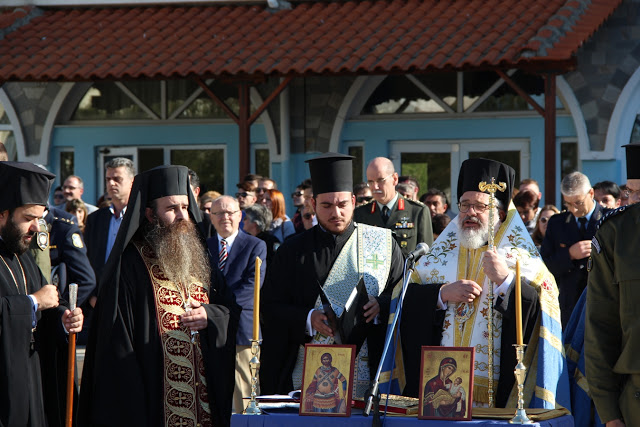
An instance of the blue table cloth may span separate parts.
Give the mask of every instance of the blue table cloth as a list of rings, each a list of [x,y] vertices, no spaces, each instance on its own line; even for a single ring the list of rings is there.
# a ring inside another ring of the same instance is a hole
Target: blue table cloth
[[[371,427],[372,418],[362,416],[361,411],[353,409],[351,417],[330,417],[300,416],[296,413],[288,412],[269,413],[262,415],[248,415],[234,414],[231,419],[231,427],[324,427],[328,426],[335,427]],[[507,420],[475,419],[471,421],[420,420],[415,417],[388,416],[383,422],[382,427],[460,427],[511,426]],[[566,415],[561,417],[538,422],[530,425],[538,427],[574,427],[573,416]]]

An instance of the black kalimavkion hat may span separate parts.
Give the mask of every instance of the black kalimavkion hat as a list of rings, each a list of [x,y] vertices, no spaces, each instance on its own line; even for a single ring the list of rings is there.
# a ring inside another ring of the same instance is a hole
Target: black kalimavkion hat
[[[17,162],[1,161],[0,166],[0,211],[8,210],[31,204],[46,206],[48,201],[50,191],[55,175],[32,163],[26,162]]]
[[[626,161],[627,179],[640,179],[640,144],[628,144],[623,146],[626,150]]]
[[[335,192],[352,192],[353,188],[352,165],[353,156],[329,152],[312,159],[306,161],[309,165],[313,191],[315,195],[324,193]]]
[[[482,158],[466,159],[462,164],[458,181],[457,193],[458,201],[466,191],[481,191],[478,186],[482,182],[491,183],[491,179],[494,178],[496,183],[505,182],[506,188],[504,192],[498,191],[495,192],[495,197],[502,202],[504,208],[507,209],[510,201],[515,179],[515,173],[514,169],[507,165],[497,161]]]

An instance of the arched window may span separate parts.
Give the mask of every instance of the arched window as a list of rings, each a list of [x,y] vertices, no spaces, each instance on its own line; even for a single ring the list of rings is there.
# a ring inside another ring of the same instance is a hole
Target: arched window
[[[177,120],[200,119],[229,119],[225,111],[202,90],[194,81],[187,79],[179,80],[147,81],[140,80],[117,82],[96,82],[87,91],[76,108],[70,119],[72,121],[121,120]],[[206,82],[212,90],[234,113],[238,114],[238,92],[235,86],[216,81],[210,80]],[[254,109],[252,104],[252,113]]]
[[[0,142],[2,142],[7,150],[10,162],[18,159],[18,143],[22,144],[22,137],[20,133],[15,131],[14,125],[17,125],[17,117],[10,102],[3,89],[0,88]]]
[[[387,76],[371,95],[360,113],[362,115],[406,114],[459,114],[521,112],[529,111],[536,114],[530,104],[493,71],[481,71],[477,72],[449,72],[409,75]],[[544,83],[541,77],[514,70],[507,73],[514,82],[542,106],[544,105]],[[557,99],[557,110],[565,110],[562,102]]]

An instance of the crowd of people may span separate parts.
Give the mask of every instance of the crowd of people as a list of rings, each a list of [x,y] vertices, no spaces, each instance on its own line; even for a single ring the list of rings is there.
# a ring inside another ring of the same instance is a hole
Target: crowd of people
[[[233,196],[210,191],[201,194],[197,173],[182,166],[163,166],[136,174],[132,161],[115,157],[105,165],[106,193],[95,207],[83,200],[83,178],[69,175],[48,200],[54,176],[35,164],[0,161],[0,319],[0,363],[4,368],[0,391],[0,425],[63,425],[66,398],[62,386],[67,334],[75,332],[87,351],[75,413],[77,425],[229,425],[232,412],[243,412],[251,391],[251,343],[253,338],[254,287],[260,287],[261,394],[283,394],[302,387],[303,346],[308,343],[357,345],[353,396],[364,397],[380,362],[389,317],[396,308],[397,287],[402,285],[405,258],[423,242],[432,249],[417,262],[405,300],[400,331],[403,368],[394,370],[405,386],[396,393],[419,396],[420,349],[424,344],[476,348],[474,405],[487,405],[494,394],[497,407],[515,407],[516,392],[512,372],[515,362],[515,260],[522,265],[522,326],[532,372],[525,384],[527,406],[547,408],[583,406],[569,391],[577,388],[575,371],[586,376],[597,411],[587,411],[599,420],[627,426],[640,421],[636,403],[640,385],[638,363],[633,351],[640,344],[634,283],[638,242],[633,232],[639,216],[640,178],[630,166],[624,187],[606,180],[592,185],[586,175],[576,171],[561,179],[563,212],[553,205],[541,205],[542,195],[536,181],[526,178],[517,185],[512,167],[489,159],[469,159],[462,164],[457,185],[457,216],[445,192],[434,187],[421,194],[417,178],[399,175],[390,160],[379,156],[368,163],[365,183],[352,183],[352,157],[329,152],[308,161],[310,178],[300,183],[288,199],[272,179],[251,174],[240,181]],[[357,321],[346,329],[340,322],[348,296],[358,294]],[[506,185],[493,199],[477,185],[492,178]],[[79,284],[77,309],[67,310],[69,283]],[[636,164],[639,150],[633,145],[627,151],[628,165]],[[488,333],[494,333],[495,353],[486,351]],[[289,199],[296,211],[290,218],[286,213]],[[565,341],[567,359],[556,343]],[[496,364],[491,381],[486,366]],[[581,426],[595,422],[589,415]]]

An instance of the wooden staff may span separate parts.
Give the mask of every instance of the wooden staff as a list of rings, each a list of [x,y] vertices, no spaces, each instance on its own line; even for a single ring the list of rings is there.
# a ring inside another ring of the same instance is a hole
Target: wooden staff
[[[494,308],[494,298],[493,281],[490,282],[488,297],[489,301],[488,326],[488,332],[489,336],[488,343],[488,387],[489,407],[494,408],[494,392],[493,388],[494,382],[493,378],[494,372],[494,334],[493,330]],[[488,250],[491,251],[494,249],[494,226],[495,218],[494,209],[496,205],[495,194],[498,190],[502,192],[506,191],[506,183],[502,182],[496,184],[493,176],[489,185],[484,181],[480,182],[479,187],[480,191],[485,192],[489,192],[489,229]]]
[[[76,343],[76,333],[69,333],[68,342],[68,352],[67,379],[66,410],[65,427],[72,427],[73,405],[73,397],[75,373]],[[69,284],[69,297],[70,309],[73,313],[76,307],[78,284]]]

